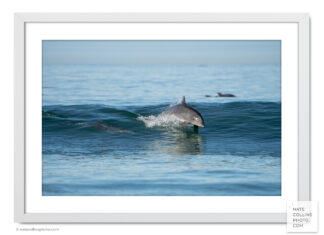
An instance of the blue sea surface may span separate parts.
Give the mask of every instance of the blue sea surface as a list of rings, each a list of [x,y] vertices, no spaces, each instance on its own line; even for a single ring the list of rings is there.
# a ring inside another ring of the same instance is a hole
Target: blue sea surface
[[[96,195],[123,196],[249,196],[281,196],[281,77],[280,64],[202,65],[175,65],[43,65],[42,150],[42,196],[64,196],[73,195],[92,196]],[[198,133],[194,131],[192,126],[182,126],[169,120],[161,119],[160,113],[180,101],[184,95],[188,104],[201,113],[205,121],[205,128],[200,128]],[[217,92],[235,94],[235,98],[217,98]]]

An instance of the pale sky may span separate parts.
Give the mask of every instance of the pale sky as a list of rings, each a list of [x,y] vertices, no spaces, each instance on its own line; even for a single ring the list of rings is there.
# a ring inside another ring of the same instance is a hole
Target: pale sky
[[[43,40],[43,63],[46,64],[236,64],[259,63],[281,63],[281,40]]]

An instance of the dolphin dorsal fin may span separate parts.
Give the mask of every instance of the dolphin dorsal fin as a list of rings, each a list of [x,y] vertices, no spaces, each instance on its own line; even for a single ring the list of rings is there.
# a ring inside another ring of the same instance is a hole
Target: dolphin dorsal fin
[[[181,103],[184,104],[186,104],[185,97],[186,96],[183,96],[182,101]]]

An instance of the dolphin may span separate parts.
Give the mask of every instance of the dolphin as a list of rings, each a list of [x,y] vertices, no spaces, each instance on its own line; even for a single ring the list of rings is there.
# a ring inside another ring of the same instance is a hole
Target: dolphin
[[[163,112],[162,111],[162,115],[171,115],[179,119],[184,122],[183,124],[185,125],[190,123],[194,125],[195,130],[198,130],[198,127],[205,127],[204,120],[201,114],[196,110],[186,104],[185,97],[183,96],[182,102],[179,104],[173,106]]]
[[[235,97],[235,95],[231,94],[223,94],[219,92],[217,94],[219,95],[216,97]]]
[[[99,120],[94,124],[94,128],[98,130],[103,131],[115,133],[133,133],[132,131],[122,128],[114,126],[109,125],[104,122],[105,121]]]

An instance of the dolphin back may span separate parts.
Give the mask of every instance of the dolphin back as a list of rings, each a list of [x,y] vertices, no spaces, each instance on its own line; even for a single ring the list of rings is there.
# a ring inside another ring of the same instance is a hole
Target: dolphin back
[[[199,116],[203,120],[202,116],[201,115],[198,111],[193,108],[182,102],[181,104],[175,105],[164,111],[162,114],[171,115],[175,116],[183,121],[187,122],[191,122],[194,115],[195,116]]]
[[[186,96],[183,96],[181,104],[186,104],[185,97]]]

